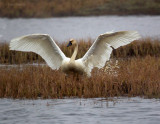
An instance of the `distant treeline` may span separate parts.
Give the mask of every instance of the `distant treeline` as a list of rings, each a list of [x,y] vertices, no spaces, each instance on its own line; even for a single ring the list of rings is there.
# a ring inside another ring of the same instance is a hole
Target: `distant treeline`
[[[0,17],[7,17],[11,18],[22,17],[28,18],[33,17],[47,17],[68,16],[80,16],[99,15],[140,15],[138,14],[147,15],[159,15],[160,13],[160,0],[22,0],[0,0]]]

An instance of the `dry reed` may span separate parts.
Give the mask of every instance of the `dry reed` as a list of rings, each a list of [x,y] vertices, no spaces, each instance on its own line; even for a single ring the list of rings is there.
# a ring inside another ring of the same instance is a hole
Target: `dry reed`
[[[111,58],[121,58],[138,57],[144,57],[148,55],[158,57],[160,57],[160,40],[156,39],[153,40],[149,38],[145,38],[138,41],[136,41],[126,46],[118,48],[119,49],[113,50],[113,52]],[[36,54],[32,53],[18,52],[13,51],[9,51],[9,45],[6,43],[1,43],[0,46],[0,64],[13,64],[30,63],[34,63],[32,62],[38,63],[36,62],[41,63],[45,61],[41,58],[41,57]],[[82,57],[86,52],[92,44],[93,40],[89,39],[87,41],[81,40],[79,40],[79,51],[77,57],[78,58]],[[74,47],[68,48],[66,46],[67,43],[63,44],[62,42],[62,44],[58,44],[66,56],[70,57],[72,54]]]
[[[94,3],[93,0],[22,0],[0,0],[0,16],[3,17],[8,17],[12,18],[17,17],[45,17],[66,16],[78,16],[99,15],[109,15],[114,14],[118,15],[139,14],[147,14],[156,15],[160,14],[160,4],[159,0],[115,0],[117,1],[111,0],[94,0]]]
[[[102,97],[125,96],[143,96],[155,98],[160,98],[160,58],[148,56],[143,58],[134,58],[127,60],[119,60],[118,64],[119,68],[116,71],[118,75],[110,74],[102,69],[100,70],[94,69],[92,73],[92,77],[88,78],[83,76],[78,79],[72,76],[65,76],[65,74],[60,71],[56,71],[52,70],[48,67],[44,66],[32,67],[34,66],[24,66],[23,68],[17,67],[1,67],[0,72],[0,96],[1,98],[5,97],[10,98],[53,98],[76,97],[90,98],[95,97]]]
[[[92,72],[92,77],[88,78],[84,76],[76,78],[71,75],[65,76],[64,72],[52,70],[46,66],[40,66],[36,67],[27,65],[22,67],[18,65],[19,66],[12,67],[8,66],[4,67],[0,67],[0,97],[23,98],[39,98],[37,97],[46,98],[53,98],[76,97],[82,97],[86,98],[93,97],[102,97],[125,96],[144,96],[153,98],[160,98],[160,45],[159,40],[152,40],[148,38],[137,41],[113,51],[112,60],[118,60],[118,68],[113,68],[114,73],[110,72],[110,70],[105,70],[108,68],[104,68],[100,70],[94,69]],[[40,63],[44,61],[38,55],[31,53],[14,52],[8,50],[8,44],[5,43],[0,45],[0,63],[17,64],[17,63],[21,64],[25,63],[38,61]],[[83,56],[92,43],[92,39],[87,42],[80,40],[80,52],[78,58]],[[68,57],[72,54],[73,47],[71,50],[66,47],[66,44],[60,44],[61,49],[62,49]]]

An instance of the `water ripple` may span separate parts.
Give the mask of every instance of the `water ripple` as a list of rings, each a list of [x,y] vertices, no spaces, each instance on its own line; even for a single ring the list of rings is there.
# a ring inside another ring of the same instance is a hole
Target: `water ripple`
[[[144,99],[137,97],[129,98],[123,97],[118,98],[104,99],[103,98],[87,99],[77,99],[79,98],[71,99],[54,99],[40,100],[42,99],[34,100],[26,100],[0,99],[0,124],[54,124],[58,123],[59,124],[73,124],[78,123],[85,124],[98,124],[96,123],[102,124],[106,123],[111,124],[129,124],[127,123],[138,124],[143,123],[148,124],[152,123],[153,124],[159,124],[160,118],[160,99]]]

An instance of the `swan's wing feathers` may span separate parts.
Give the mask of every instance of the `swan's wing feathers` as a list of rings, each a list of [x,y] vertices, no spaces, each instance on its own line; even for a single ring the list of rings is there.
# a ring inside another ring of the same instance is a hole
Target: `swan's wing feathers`
[[[86,67],[86,69],[90,71],[91,73],[92,68],[95,67],[101,68],[105,65],[106,61],[110,59],[110,56],[112,52],[112,48],[111,47],[115,48],[115,49],[121,46],[126,45],[135,40],[141,37],[140,36],[136,31],[122,31],[120,32],[111,33],[106,33],[99,36],[87,52],[83,57],[82,60]]]
[[[97,39],[90,48],[87,52],[83,57],[82,60],[86,68],[86,71],[89,75],[91,71],[94,67],[102,68],[105,64],[105,63],[108,59],[109,61],[110,55],[112,52],[112,48],[109,46],[110,45],[104,42],[100,42],[99,39]]]
[[[33,52],[39,54],[46,62],[52,69],[58,69],[60,66],[62,62],[66,57],[64,54],[56,44],[52,38],[48,35],[44,34],[32,34],[34,35],[29,35],[21,37],[11,40],[10,46],[10,50],[25,51],[29,52]]]
[[[140,37],[139,33],[136,31],[119,31],[121,32],[110,33],[106,33],[99,36],[99,40],[101,40],[109,44],[114,48],[117,49],[118,47],[126,45],[130,43],[135,40],[139,39]]]

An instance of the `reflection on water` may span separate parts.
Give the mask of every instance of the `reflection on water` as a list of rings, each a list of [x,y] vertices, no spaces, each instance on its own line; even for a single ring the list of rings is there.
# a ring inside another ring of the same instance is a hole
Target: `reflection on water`
[[[20,100],[4,99],[0,99],[0,123],[5,124],[45,124],[43,123],[50,124],[54,124],[56,123],[61,124],[65,123],[66,124],[84,123],[89,124],[118,124],[128,124],[132,123],[137,124],[159,124],[160,120],[160,99],[143,99],[138,97],[132,98],[126,98],[122,97],[120,98],[113,98],[108,100],[100,98],[92,99],[55,99],[39,100],[41,99],[35,100]]]
[[[58,18],[38,19],[12,19],[0,18],[0,40],[7,40],[7,41],[11,40],[11,39],[19,36],[24,35],[35,33],[42,33],[49,34],[55,39],[59,41],[59,42],[69,40],[67,39],[74,38],[78,39],[81,38],[89,38],[87,37],[95,38],[100,34],[109,31],[131,30],[135,30],[139,31],[142,36],[146,36],[159,37],[160,35],[160,16],[99,16],[93,17],[95,16],[91,17],[70,17]]]

